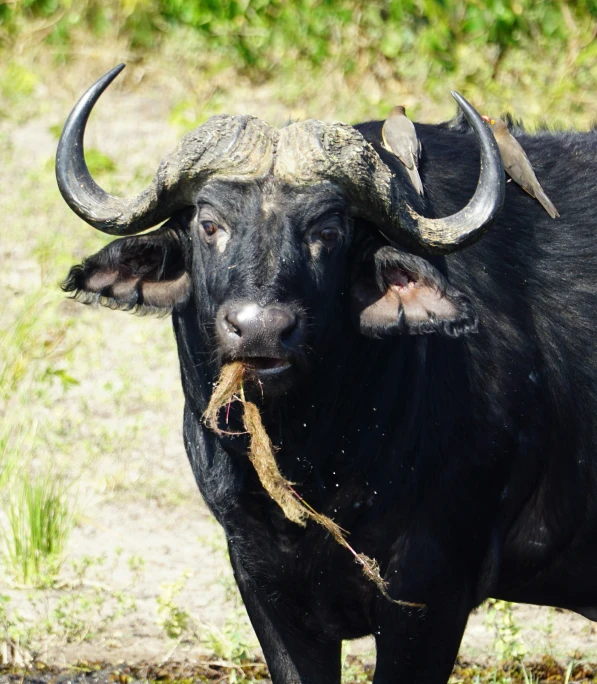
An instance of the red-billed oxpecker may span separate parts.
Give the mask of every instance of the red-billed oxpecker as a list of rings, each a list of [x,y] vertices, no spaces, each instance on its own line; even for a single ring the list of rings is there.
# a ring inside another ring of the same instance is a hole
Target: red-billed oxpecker
[[[417,137],[414,125],[406,115],[405,107],[401,105],[393,108],[383,126],[382,131],[382,136],[384,147],[398,158],[406,168],[411,181],[418,193],[422,196],[424,192],[422,182],[418,170],[418,164],[421,153],[421,144]]]
[[[498,118],[483,116],[482,118],[491,126],[501,154],[505,171],[516,183],[532,197],[538,200],[548,214],[554,219],[561,216],[542,188],[535,174],[531,164],[524,150],[519,142],[510,132],[505,122]]]

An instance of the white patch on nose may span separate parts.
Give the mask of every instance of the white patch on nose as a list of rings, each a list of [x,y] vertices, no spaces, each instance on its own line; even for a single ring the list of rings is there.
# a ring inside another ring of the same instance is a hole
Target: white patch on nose
[[[248,304],[241,309],[236,316],[238,323],[242,325],[244,323],[253,320],[257,318],[260,312],[260,307],[255,304]]]

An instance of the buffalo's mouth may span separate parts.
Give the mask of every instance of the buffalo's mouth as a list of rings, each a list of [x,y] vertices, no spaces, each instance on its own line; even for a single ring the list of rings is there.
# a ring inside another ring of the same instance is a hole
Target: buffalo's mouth
[[[260,379],[281,374],[291,369],[292,364],[288,359],[276,357],[258,356],[241,359],[249,374]]]

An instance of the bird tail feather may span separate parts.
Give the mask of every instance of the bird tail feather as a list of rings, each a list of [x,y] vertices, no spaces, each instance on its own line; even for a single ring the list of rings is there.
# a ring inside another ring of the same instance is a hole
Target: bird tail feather
[[[541,204],[548,214],[554,219],[560,216],[559,212],[543,190],[539,190],[536,194],[536,198]]]
[[[423,196],[424,192],[422,182],[416,165],[413,165],[413,168],[409,169],[407,167],[408,174],[415,189],[419,195]]]

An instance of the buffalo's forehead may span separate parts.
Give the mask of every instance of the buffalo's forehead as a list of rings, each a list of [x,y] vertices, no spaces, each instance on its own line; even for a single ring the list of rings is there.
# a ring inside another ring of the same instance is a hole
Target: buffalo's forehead
[[[256,180],[241,180],[215,176],[203,187],[197,198],[199,202],[206,202],[216,207],[231,220],[252,220],[259,219],[269,222],[277,217],[281,220],[289,219],[298,224],[307,223],[334,206],[340,210],[344,205],[345,200],[342,190],[332,182],[324,181],[307,185],[295,185],[271,176]]]
[[[344,201],[344,196],[341,189],[331,181],[323,181],[307,185],[300,185],[289,183],[274,177],[269,180],[261,186],[260,201],[261,211],[265,217],[275,214],[290,214],[301,222],[314,218],[322,211],[326,210],[330,204],[341,205]]]

